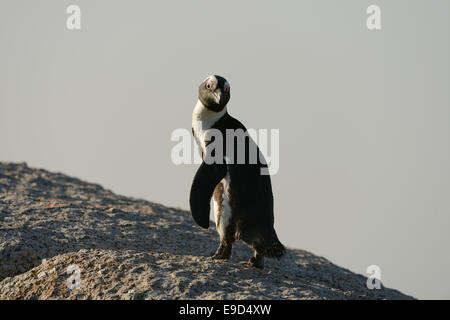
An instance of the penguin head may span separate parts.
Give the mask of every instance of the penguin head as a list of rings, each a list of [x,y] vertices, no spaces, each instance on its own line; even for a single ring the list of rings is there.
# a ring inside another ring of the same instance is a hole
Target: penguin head
[[[221,76],[215,75],[211,75],[202,82],[199,87],[199,99],[207,109],[211,110],[215,112],[219,112],[223,110],[227,104],[230,98],[230,86],[227,80]]]

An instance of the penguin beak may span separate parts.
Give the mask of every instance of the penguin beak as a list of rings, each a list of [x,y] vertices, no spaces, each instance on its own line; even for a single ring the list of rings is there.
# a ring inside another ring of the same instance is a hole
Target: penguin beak
[[[218,104],[220,104],[221,96],[222,98],[222,93],[220,89],[218,90],[216,90],[213,94],[215,101]]]

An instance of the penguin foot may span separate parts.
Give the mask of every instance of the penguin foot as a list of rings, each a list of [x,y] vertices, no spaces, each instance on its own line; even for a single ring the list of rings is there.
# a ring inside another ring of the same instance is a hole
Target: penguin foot
[[[217,260],[229,260],[230,258],[229,254],[227,257],[227,255],[215,253],[215,254],[212,255],[211,258]]]
[[[231,257],[231,245],[223,245],[221,244],[217,250],[211,257],[213,259],[225,260],[229,260]]]
[[[250,258],[248,262],[248,265],[252,267],[254,267],[260,269],[264,269],[264,258],[262,255],[256,254],[256,255]]]

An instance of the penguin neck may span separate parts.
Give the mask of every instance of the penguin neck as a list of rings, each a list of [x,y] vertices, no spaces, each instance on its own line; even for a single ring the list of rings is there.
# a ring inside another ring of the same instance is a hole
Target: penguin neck
[[[227,109],[226,105],[220,112],[215,112],[205,107],[203,103],[199,100],[198,100],[194,108],[192,119],[193,122],[197,122],[200,121],[205,124],[204,125],[205,127],[210,128],[210,127],[227,113]]]

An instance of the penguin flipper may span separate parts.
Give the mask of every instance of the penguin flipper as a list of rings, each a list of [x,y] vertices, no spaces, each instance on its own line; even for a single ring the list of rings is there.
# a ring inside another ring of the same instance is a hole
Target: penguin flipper
[[[208,164],[203,162],[197,171],[192,184],[190,192],[190,200],[189,198],[191,213],[194,220],[200,227],[207,229],[209,228],[210,202],[212,196],[215,188],[220,181],[226,176],[227,170],[226,164]]]

